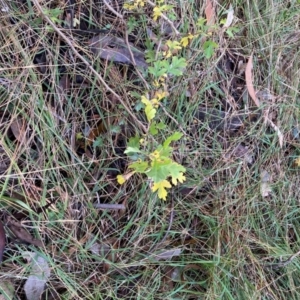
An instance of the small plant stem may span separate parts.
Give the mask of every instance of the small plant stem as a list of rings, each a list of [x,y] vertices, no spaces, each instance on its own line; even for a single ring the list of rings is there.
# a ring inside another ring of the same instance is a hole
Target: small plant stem
[[[138,75],[145,85],[148,90],[150,89],[150,86],[149,85],[144,78],[137,67],[134,56],[131,49],[128,38],[128,34],[126,30],[125,35],[125,40],[128,50],[130,54],[131,60],[133,64]]]

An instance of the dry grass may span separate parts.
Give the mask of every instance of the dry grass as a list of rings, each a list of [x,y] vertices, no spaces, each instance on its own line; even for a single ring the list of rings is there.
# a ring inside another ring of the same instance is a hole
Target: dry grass
[[[44,299],[299,299],[300,263],[297,255],[285,265],[280,264],[299,251],[299,201],[300,197],[298,169],[293,162],[299,154],[299,60],[299,5],[294,1],[257,1],[253,3],[236,0],[232,2],[236,15],[236,24],[241,29],[232,40],[220,32],[210,37],[220,46],[212,59],[206,60],[201,47],[202,39],[195,40],[183,54],[189,62],[183,78],[169,78],[170,96],[165,104],[166,110],[182,127],[187,134],[176,146],[174,158],[187,168],[187,182],[179,188],[173,190],[167,202],[162,202],[150,192],[149,185],[142,177],[136,176],[123,186],[119,187],[114,177],[126,169],[127,159],[123,154],[128,138],[142,131],[136,120],[143,121],[143,115],[134,109],[140,100],[131,92],[144,93],[144,85],[132,67],[113,64],[97,59],[88,51],[88,37],[72,36],[74,46],[134,113],[133,118],[113,95],[105,90],[102,84],[56,33],[49,31],[34,8],[16,2],[11,3],[9,13],[1,15],[0,50],[0,183],[1,191],[0,210],[2,219],[21,211],[25,213],[22,223],[32,235],[42,240],[44,248],[15,243],[8,233],[4,259],[0,271],[0,281],[10,280],[15,287],[15,299],[25,299],[23,287],[29,271],[21,255],[26,250],[37,252],[47,260],[52,272]],[[264,113],[255,121],[247,122],[237,133],[213,129],[209,126],[210,119],[196,124],[192,120],[199,106],[234,113],[234,106],[246,114],[257,114],[246,91],[242,71],[239,83],[233,84],[234,76],[223,67],[231,57],[231,64],[245,63],[251,52],[254,56],[254,87],[274,97],[270,100],[262,99]],[[105,5],[92,2],[76,4],[76,11],[81,12],[81,22],[92,28],[103,28],[108,25],[121,34],[124,29],[124,22],[113,16]],[[186,1],[176,8],[181,32],[194,31],[197,18],[204,15],[203,1]],[[146,14],[130,37],[138,46],[146,48],[145,25],[151,14]],[[261,174],[266,170],[270,176],[271,195],[266,198],[261,196]],[[284,146],[280,148],[276,132],[264,121],[267,114],[284,135]],[[94,207],[95,203],[124,204],[127,210],[99,210]],[[181,249],[181,254],[171,259],[157,259],[156,255],[171,249]],[[225,17],[229,2],[222,1],[217,6],[218,20]],[[161,111],[161,119],[168,122],[168,134],[178,130],[178,126]],[[52,201],[51,207],[38,215],[33,210]],[[187,97],[187,91],[192,92],[192,97]],[[241,146],[244,152],[237,154]]]

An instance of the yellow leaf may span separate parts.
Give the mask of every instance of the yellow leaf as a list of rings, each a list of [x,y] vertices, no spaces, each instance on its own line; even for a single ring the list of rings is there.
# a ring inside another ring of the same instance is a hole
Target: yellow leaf
[[[82,140],[84,136],[82,136],[84,135],[80,132],[76,134],[76,140]]]
[[[188,37],[183,37],[180,42],[184,48],[185,47],[188,45],[189,41]]]
[[[166,180],[163,180],[159,182],[153,184],[152,191],[154,192],[158,191],[158,197],[161,199],[166,200],[166,197],[168,193],[166,189],[167,188],[171,188],[171,184]]]
[[[172,55],[172,53],[169,49],[168,51],[164,51],[163,54],[164,57],[166,58],[170,58]]]
[[[124,9],[127,10],[134,10],[135,9],[135,5],[130,3],[125,3],[123,6]]]
[[[153,20],[156,21],[157,21],[157,20],[162,14],[162,12],[160,7],[154,7],[153,12]]]
[[[143,0],[133,0],[135,1],[130,1],[124,4],[123,7],[123,8],[127,10],[131,10],[138,9],[140,7],[144,7],[145,5],[145,1]]]
[[[122,175],[117,175],[117,182],[121,185],[125,183],[135,172],[135,171]]]
[[[150,123],[153,118],[154,118],[156,114],[156,109],[152,106],[151,102],[148,106],[147,104],[145,108],[145,112],[148,122]]]
[[[145,6],[145,1],[143,0],[135,0],[138,6],[143,7]]]
[[[160,152],[156,150],[149,155],[149,156],[151,160],[154,160],[159,158],[160,156]]]
[[[153,85],[156,87],[160,87],[161,83],[157,80],[154,80]]]
[[[189,43],[195,36],[190,33],[189,32],[188,36],[184,37],[181,39],[180,43],[182,46],[183,47],[187,47],[187,46]]]
[[[182,174],[184,173],[180,172],[178,177],[172,177],[172,181],[173,185],[177,186],[175,185],[177,185],[177,180],[181,183],[186,180],[186,177]]]
[[[125,183],[126,180],[124,176],[122,175],[118,175],[117,177],[117,181],[121,186],[124,182]]]
[[[180,42],[176,41],[168,40],[166,43],[166,44],[169,48],[171,50],[180,50],[182,48],[180,44]]]
[[[159,101],[166,97],[168,94],[167,92],[160,90],[158,90],[155,94],[155,99],[156,97],[157,101]]]
[[[141,96],[141,102],[145,104],[146,105],[150,105],[151,103],[149,99],[147,98],[145,97],[147,96]]]
[[[299,156],[296,160],[295,158],[295,163],[299,168],[300,166],[300,158]]]
[[[158,88],[165,85],[166,77],[167,79],[167,74],[164,74],[161,76],[156,80],[154,80],[153,85]]]
[[[159,104],[158,99],[155,98],[151,100],[152,104],[154,108],[158,108],[159,106]]]

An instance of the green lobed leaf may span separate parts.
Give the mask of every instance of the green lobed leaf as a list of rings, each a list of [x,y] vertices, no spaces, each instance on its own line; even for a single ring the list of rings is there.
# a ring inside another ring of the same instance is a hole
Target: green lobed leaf
[[[181,173],[184,173],[186,171],[185,167],[184,167],[181,165],[173,161],[168,165],[168,170],[171,177],[175,179],[179,178],[181,177]]]
[[[158,134],[158,130],[165,129],[166,127],[166,125],[162,122],[157,123],[154,121],[150,126],[149,130],[152,135],[154,135]]]
[[[181,138],[183,134],[179,132],[177,132],[173,133],[170,137],[167,138],[163,144],[163,147],[165,147],[169,146],[172,141],[176,141],[180,139]]]
[[[148,67],[149,73],[155,76],[156,77],[160,77],[166,73],[167,73],[168,68],[169,64],[168,61],[164,60],[160,61],[155,61],[153,65],[155,66],[151,67]]]
[[[135,147],[132,147],[128,146],[124,152],[125,154],[132,153],[141,153],[142,152],[139,148]]]
[[[165,129],[166,128],[166,124],[162,123],[164,122],[159,122],[156,126],[157,129]]]
[[[159,145],[156,150],[160,153],[160,157],[166,158],[171,156],[171,155],[173,148],[168,146],[165,147],[161,145]]]
[[[156,122],[154,122],[150,125],[149,130],[149,131],[153,136],[157,134],[158,133],[157,126]]]
[[[139,148],[140,146],[140,137],[138,136],[134,136],[136,137],[131,137],[128,142],[127,145],[129,147]]]
[[[128,167],[128,168],[133,169],[137,172],[141,173],[145,173],[145,172],[149,166],[148,162],[142,161],[136,161],[138,162],[131,163]]]
[[[167,158],[168,159],[158,160],[154,160],[152,161],[150,170],[146,172],[147,176],[155,182],[159,182],[166,179],[170,175],[169,166],[171,162],[172,164],[172,160]]]
[[[210,40],[206,41],[203,45],[203,48],[205,56],[207,59],[211,58],[215,51],[215,48],[219,47],[218,46],[218,44]]]
[[[168,69],[168,73],[173,74],[171,75],[179,76],[183,74],[183,71],[187,65],[186,60],[186,59],[182,57],[180,58],[176,57],[178,56],[173,56],[172,59],[172,61]]]

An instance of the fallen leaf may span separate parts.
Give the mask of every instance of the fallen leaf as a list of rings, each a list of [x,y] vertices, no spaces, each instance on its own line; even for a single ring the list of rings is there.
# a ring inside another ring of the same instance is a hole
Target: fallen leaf
[[[10,159],[8,155],[7,155],[5,150],[4,150],[1,145],[0,148],[0,158],[1,156],[0,165],[0,173],[1,175],[7,171],[9,167],[10,163]]]
[[[234,18],[234,12],[232,4],[230,4],[229,10],[226,12],[228,12],[227,14],[227,18],[225,23],[223,27],[223,28],[227,28],[231,25]]]
[[[237,112],[237,114],[228,114],[220,110],[201,107],[200,106],[194,117],[195,118],[205,123],[207,123],[210,128],[218,131],[229,132],[233,132],[238,130],[244,125],[244,121],[247,116],[248,115],[243,112]]]
[[[5,247],[6,240],[5,236],[5,232],[4,227],[1,221],[0,222],[0,263],[1,263],[3,259],[3,255]]]
[[[126,43],[123,39],[117,37],[105,35],[98,35],[89,40],[89,44],[91,51],[99,57],[103,59],[115,62],[127,64],[134,64],[131,54],[132,54],[137,67],[146,68],[148,66],[145,60],[143,52],[135,47],[134,45],[130,44],[130,51]]]
[[[93,254],[98,255],[102,257],[106,257],[111,250],[111,246],[107,244],[103,243],[99,243],[95,242],[97,243],[92,243],[88,248]]]
[[[263,170],[261,173],[261,196],[264,198],[270,196],[270,195],[272,191],[270,185],[270,181],[271,177],[269,173],[267,171]]]
[[[131,176],[135,174],[135,171],[131,172],[130,172],[126,174],[121,175],[117,175],[117,182],[121,185],[127,181]]]
[[[30,268],[30,274],[24,286],[24,290],[28,300],[40,300],[45,288],[46,283],[50,275],[50,268],[47,261],[44,258],[33,252],[23,252],[22,255],[31,265]]]
[[[60,80],[59,83],[58,88],[59,86],[59,92],[63,93],[69,90],[70,88],[70,79],[68,74],[64,74]]]
[[[270,101],[274,99],[275,97],[266,89],[262,89],[264,90],[261,90],[256,93],[256,97],[261,100],[264,101]]]
[[[207,22],[207,26],[208,25],[210,26],[215,24],[214,9],[213,4],[211,0],[208,0],[206,1],[205,14]]]
[[[259,108],[260,105],[259,100],[257,99],[255,90],[253,86],[252,70],[253,68],[253,56],[251,53],[251,55],[246,66],[245,75],[247,89],[250,96],[254,102]]]
[[[249,148],[241,144],[239,144],[232,150],[231,155],[234,157],[238,158],[242,158],[246,163],[251,164],[252,164],[254,160],[253,155]]]
[[[108,122],[102,121],[101,121],[93,128],[89,131],[88,137],[86,143],[88,145],[89,145],[98,137],[106,132],[107,132],[108,125],[111,124],[112,120],[109,120],[112,118],[110,118],[106,121]]]
[[[29,232],[18,222],[13,219],[14,218],[8,217],[7,220],[7,225],[8,227],[16,238],[23,242],[34,245],[38,247],[42,247],[43,245],[42,241],[38,239],[33,238]]]
[[[282,148],[283,147],[284,137],[278,126],[277,126],[267,117],[266,116],[266,120],[268,124],[272,127],[277,134],[279,142],[280,148]]]
[[[163,286],[164,291],[171,292],[174,288],[174,282],[182,280],[181,279],[181,271],[179,267],[167,266],[163,272],[164,275],[162,280]]]
[[[167,250],[161,252],[158,254],[154,254],[154,256],[151,256],[151,258],[157,261],[162,260],[166,260],[171,259],[175,256],[180,256],[182,249],[178,248],[173,249]]]
[[[113,238],[110,239],[99,243],[96,241],[95,236],[91,235],[87,244],[87,249],[93,253],[93,254],[98,256],[102,259],[103,267],[105,271],[106,274],[110,268],[110,264],[116,262],[116,257],[114,249],[115,250],[119,248],[119,242],[117,239]]]
[[[21,143],[25,141],[26,137],[26,133],[27,125],[24,119],[18,117],[14,119],[10,126],[11,129],[16,139]]]

